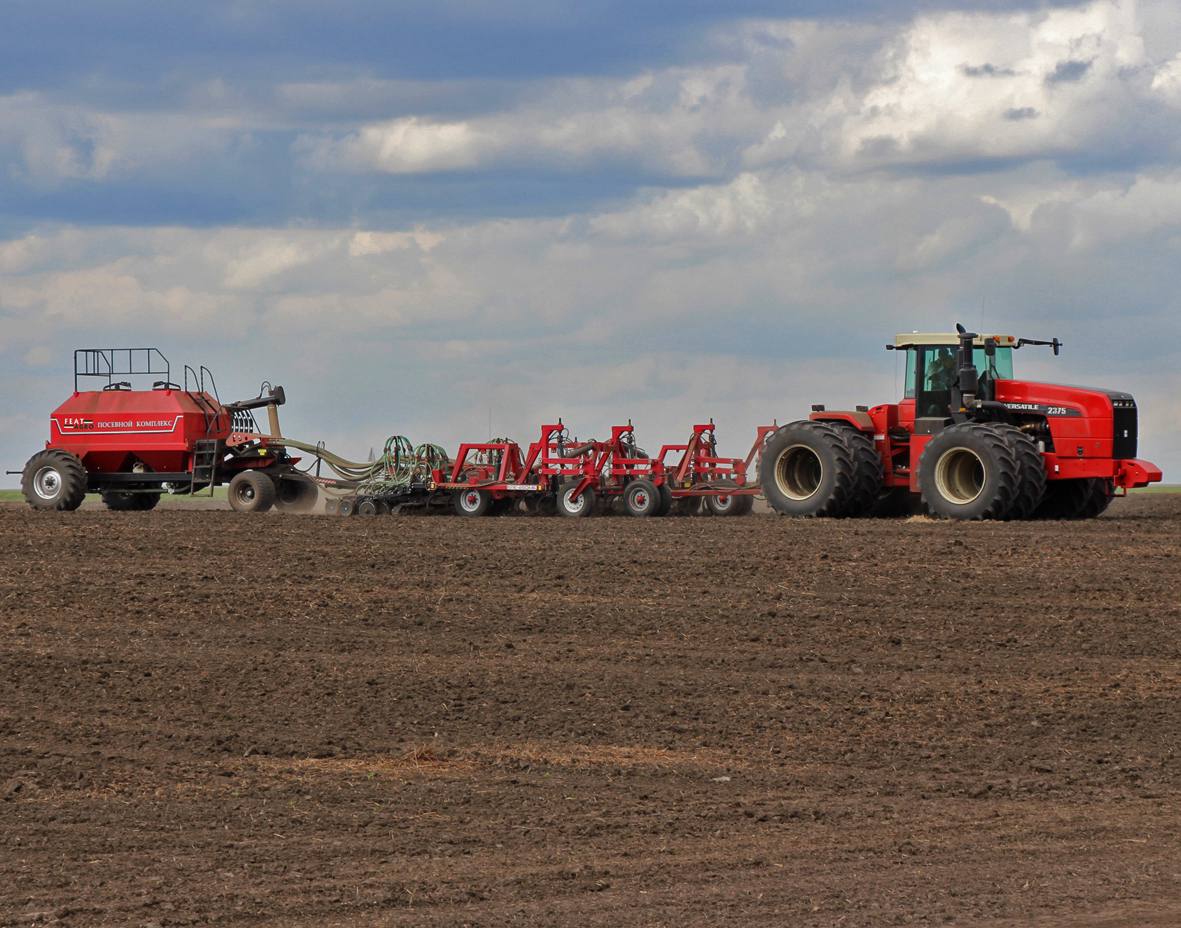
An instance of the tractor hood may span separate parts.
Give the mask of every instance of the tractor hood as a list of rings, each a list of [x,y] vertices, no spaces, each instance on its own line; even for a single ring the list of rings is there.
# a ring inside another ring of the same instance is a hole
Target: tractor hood
[[[994,398],[1014,412],[1024,412],[1049,416],[1082,417],[1093,419],[1111,419],[1115,408],[1135,408],[1134,398],[1125,392],[1082,386],[1010,380],[997,380]]]

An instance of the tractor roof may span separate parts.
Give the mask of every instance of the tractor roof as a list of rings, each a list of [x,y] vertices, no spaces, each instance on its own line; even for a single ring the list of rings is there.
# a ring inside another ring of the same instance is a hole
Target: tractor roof
[[[894,347],[899,349],[917,345],[924,346],[958,346],[959,340],[957,333],[910,332],[896,335]],[[998,347],[1012,347],[1016,345],[1016,338],[1010,335],[988,334],[980,334],[974,341],[974,345],[983,347],[985,339],[989,337],[995,339]]]

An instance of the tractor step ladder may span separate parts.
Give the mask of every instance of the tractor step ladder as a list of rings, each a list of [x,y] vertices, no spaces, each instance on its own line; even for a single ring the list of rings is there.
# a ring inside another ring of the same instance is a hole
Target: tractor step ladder
[[[193,464],[191,473],[190,496],[194,496],[201,490],[208,488],[210,497],[213,496],[217,475],[217,468],[222,454],[221,441],[213,439],[199,439],[194,443]]]

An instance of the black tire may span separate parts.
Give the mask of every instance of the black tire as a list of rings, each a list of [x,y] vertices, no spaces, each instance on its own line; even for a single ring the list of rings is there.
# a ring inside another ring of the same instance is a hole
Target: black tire
[[[275,505],[280,511],[293,512],[309,512],[315,507],[319,497],[319,490],[315,482],[301,474],[293,473],[281,476],[277,481]]]
[[[373,517],[379,515],[381,511],[378,501],[370,498],[360,499],[355,509],[358,516]]]
[[[883,466],[872,436],[844,421],[827,423],[845,440],[853,465],[851,490],[844,514],[853,517],[872,516],[882,488],[883,478]]]
[[[475,487],[467,487],[454,491],[453,500],[455,511],[458,515],[466,517],[477,517],[489,515],[491,511],[493,500],[490,492],[484,489]]]
[[[1036,442],[1027,434],[1014,426],[1003,423],[987,423],[1002,436],[1013,453],[1018,465],[1018,485],[1016,498],[1006,518],[1013,519],[1030,519],[1041,504],[1046,492],[1047,480],[1044,460]]]
[[[105,506],[112,511],[148,511],[154,509],[159,501],[161,494],[152,492],[105,491],[101,493],[101,498]]]
[[[277,493],[275,482],[267,475],[255,470],[245,470],[234,476],[229,485],[228,497],[231,508],[239,513],[257,513],[267,511],[274,505]]]
[[[764,496],[774,510],[785,515],[800,517],[843,517],[860,498],[856,465],[847,439],[830,424],[808,420],[802,420],[785,425],[770,436],[762,450],[761,483]]]
[[[1082,478],[1049,481],[1041,504],[1033,515],[1036,519],[1049,519],[1080,520],[1096,517],[1106,510],[1114,494],[1114,489],[1110,480],[1099,478]]]
[[[704,498],[704,504],[706,512],[715,516],[743,516],[749,514],[753,507],[753,496],[749,495],[709,495]],[[737,486],[726,480],[725,485]]]
[[[1017,499],[1020,481],[1020,471],[1017,459],[1004,437],[989,424],[969,422],[951,426],[933,437],[926,446],[920,458],[918,480],[923,501],[931,515],[960,520],[1002,520],[1007,518]]]
[[[686,497],[675,498],[671,515],[685,517],[697,515],[701,511],[702,505],[702,498],[698,496],[684,496]]]
[[[623,503],[628,514],[637,517],[646,518],[656,515],[661,504],[661,495],[659,490],[651,481],[644,479],[630,481],[625,489],[623,495]]]
[[[674,498],[671,489],[667,483],[663,483],[658,486],[658,490],[660,494],[660,504],[655,514],[660,517],[667,516],[672,510],[674,503]]]
[[[592,486],[584,489],[576,501],[571,501],[569,497],[581,482],[577,480],[571,480],[562,484],[556,498],[557,510],[560,515],[575,518],[585,518],[593,514],[595,510],[596,495]]]
[[[22,474],[21,487],[24,497],[32,508],[43,511],[72,511],[77,509],[85,498],[88,478],[86,470],[81,461],[73,454],[58,450],[46,450],[33,455],[26,464]]]
[[[357,498],[350,497],[339,500],[337,511],[340,516],[348,517],[356,514],[358,503]]]

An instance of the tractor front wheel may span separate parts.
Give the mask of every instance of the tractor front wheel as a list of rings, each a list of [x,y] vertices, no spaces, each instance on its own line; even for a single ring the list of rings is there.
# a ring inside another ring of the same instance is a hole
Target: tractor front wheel
[[[81,462],[75,455],[60,450],[47,450],[35,454],[26,464],[22,474],[21,486],[24,497],[31,507],[38,510],[73,511],[81,505],[87,491],[87,473]]]
[[[266,512],[274,505],[277,493],[275,482],[267,475],[255,470],[245,470],[234,476],[229,485],[228,497],[231,508],[237,512],[246,513]]]
[[[1021,464],[1003,435],[988,424],[969,422],[948,427],[929,441],[920,458],[918,480],[923,502],[932,514],[939,517],[962,520],[1002,520],[1009,517],[1021,490]]]

